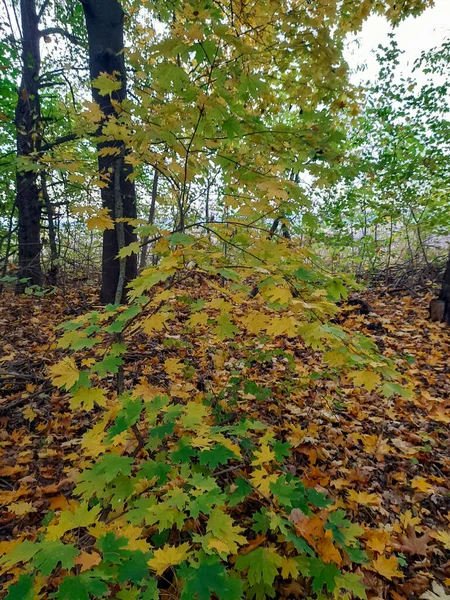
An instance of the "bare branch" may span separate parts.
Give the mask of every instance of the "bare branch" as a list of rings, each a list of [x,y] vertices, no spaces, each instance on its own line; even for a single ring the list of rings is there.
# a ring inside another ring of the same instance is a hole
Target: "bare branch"
[[[81,39],[64,29],[60,27],[50,27],[45,29],[44,29],[39,32],[41,37],[50,35],[55,34],[61,35],[66,38],[70,40],[73,44],[81,45],[82,43]]]

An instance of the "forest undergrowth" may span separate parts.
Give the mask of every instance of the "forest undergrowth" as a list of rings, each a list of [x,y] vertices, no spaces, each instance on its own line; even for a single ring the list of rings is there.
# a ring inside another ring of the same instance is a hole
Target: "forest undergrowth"
[[[376,289],[359,295],[365,303],[344,303],[336,320],[341,326],[374,339],[381,353],[395,361],[396,368],[415,385],[414,397],[392,396],[388,398],[358,386],[345,375],[325,378],[319,352],[304,347],[300,338],[279,335],[263,341],[241,335],[219,342],[210,335],[187,337],[182,325],[188,316],[181,286],[171,304],[178,317],[164,323],[164,328],[148,336],[139,330],[125,355],[124,390],[137,385],[153,396],[164,394],[185,398],[208,393],[234,421],[241,415],[258,419],[288,443],[287,469],[307,486],[325,494],[334,502],[329,510],[343,509],[360,528],[360,542],[369,559],[355,569],[366,588],[358,597],[404,599],[424,597],[433,600],[450,597],[444,591],[450,582],[450,330],[442,324],[429,322],[427,309],[430,297],[380,295]],[[97,306],[97,288],[84,285],[43,298],[16,296],[6,290],[0,297],[0,334],[2,341],[0,359],[0,555],[7,554],[22,540],[36,541],[44,519],[48,523],[54,511],[70,508],[77,475],[89,464],[81,438],[105,412],[100,406],[89,412],[69,406],[68,394],[53,387],[48,369],[66,354],[57,347],[58,325]],[[308,590],[290,575],[275,579],[276,598],[307,598]],[[325,539],[318,543],[313,530],[302,533],[322,558],[345,566],[346,559]],[[80,554],[74,561],[80,573],[97,563],[89,536],[83,536]],[[263,528],[251,535],[242,555],[263,545],[268,534]],[[199,285],[194,291],[187,286],[184,293],[193,301],[205,299],[212,291]],[[137,440],[125,440],[123,452],[134,455]],[[52,573],[56,586],[65,572],[62,566]],[[174,598],[176,580],[160,597]],[[246,514],[234,515],[236,521],[245,528]],[[11,581],[11,571],[4,567],[3,581]],[[82,360],[89,364],[91,352],[87,349]],[[189,368],[178,369],[179,360]],[[166,369],[172,359],[174,369]]]

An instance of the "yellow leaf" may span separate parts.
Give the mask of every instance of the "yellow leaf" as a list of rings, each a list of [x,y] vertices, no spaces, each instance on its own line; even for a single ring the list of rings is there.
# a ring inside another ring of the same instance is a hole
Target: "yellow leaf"
[[[290,337],[292,337],[296,335],[295,325],[296,321],[290,317],[276,317],[271,319],[269,323],[266,327],[266,331],[268,335],[276,336],[286,334]]]
[[[253,473],[251,477],[251,481],[253,485],[265,495],[267,496],[271,495],[270,484],[276,482],[278,478],[278,474],[273,474],[269,475],[264,469],[258,469],[253,471]]]
[[[354,385],[359,387],[363,386],[369,391],[374,390],[380,383],[381,379],[379,374],[372,371],[365,370],[361,371],[352,371],[347,374],[353,381]]]
[[[430,533],[430,536],[435,539],[442,543],[444,547],[446,550],[450,550],[450,531],[436,531],[438,532],[434,532]]]
[[[393,556],[389,558],[381,555],[376,558],[373,562],[371,568],[376,572],[389,580],[391,580],[395,577],[401,578],[405,576],[403,574],[398,568],[398,562],[397,557]]]
[[[70,347],[73,343],[79,340],[81,336],[80,332],[76,330],[72,330],[74,331],[68,331],[64,333],[58,341],[57,347],[60,348],[66,349]]]
[[[82,114],[82,117],[88,121],[93,124],[99,123],[103,119],[104,115],[100,108],[99,104],[93,101],[88,103],[86,100],[83,104],[86,109]]]
[[[375,552],[381,554],[385,552],[386,548],[390,541],[390,536],[389,532],[382,530],[370,530],[366,532],[364,537],[367,539],[366,546]]]
[[[322,538],[318,541],[317,546],[317,552],[325,563],[335,563],[339,566],[342,562],[342,558],[340,553],[338,549],[334,546],[332,539],[333,535],[329,529]]]
[[[411,487],[421,492],[427,493],[431,493],[434,489],[432,485],[424,478],[419,476],[415,476],[417,477],[414,477],[411,483]]]
[[[8,506],[8,511],[13,513],[18,516],[22,516],[28,514],[32,512],[36,512],[36,508],[34,508],[32,502],[19,501]]]
[[[23,411],[22,413],[25,419],[26,419],[31,422],[33,422],[37,415],[34,411],[31,406],[27,406]]]
[[[80,387],[73,395],[70,401],[70,406],[72,410],[77,410],[81,409],[87,411],[93,410],[95,404],[105,407],[107,403],[106,392],[99,388],[90,388]]]
[[[255,451],[255,459],[251,462],[252,466],[257,466],[274,461],[275,459],[275,455],[272,449],[268,445],[263,445],[259,451]]]
[[[101,509],[101,505],[95,505],[90,511],[87,502],[77,505],[73,512],[70,510],[65,510],[60,513],[58,523],[48,526],[46,534],[46,540],[53,541],[60,539],[66,532],[79,527],[87,527],[98,521],[98,515]]]
[[[192,327],[194,327],[198,325],[206,325],[209,317],[206,313],[194,313],[190,318],[188,322],[188,324]]]
[[[165,360],[164,366],[166,373],[170,376],[178,375],[182,373],[185,368],[185,366],[182,362],[175,358],[170,358]]]
[[[380,506],[380,500],[377,494],[372,494],[365,492],[357,492],[354,490],[348,490],[348,496],[350,500],[356,502],[357,504],[369,506]]]
[[[98,229],[103,232],[107,229],[114,229],[114,223],[109,214],[109,209],[105,208],[99,211],[96,215],[90,217],[87,221],[87,226],[89,230]]]
[[[140,243],[138,242],[134,242],[130,244],[129,245],[125,246],[119,250],[118,255],[119,258],[124,258],[128,256],[131,256],[131,254],[138,254],[140,250]]]
[[[80,374],[73,358],[65,357],[59,362],[49,368],[52,379],[52,383],[57,387],[61,388],[65,386],[66,390],[70,389],[78,380]]]
[[[268,300],[272,302],[276,302],[280,304],[286,304],[292,299],[292,295],[290,289],[284,286],[280,286],[272,285],[271,286],[263,287],[261,291],[263,297]]]
[[[268,316],[263,313],[256,311],[250,311],[242,320],[242,322],[248,331],[253,334],[258,334],[268,326],[270,322]]]
[[[184,561],[189,555],[190,544],[187,542],[177,547],[166,544],[163,548],[155,550],[153,558],[148,561],[148,564],[152,570],[156,571],[156,575],[161,575],[168,567],[177,565]]]
[[[120,90],[122,86],[122,82],[116,79],[116,75],[120,76],[119,72],[115,72],[111,74],[104,72],[102,72],[96,79],[92,80],[92,87],[98,89],[101,96],[106,96],[111,94],[115,91]]]
[[[299,573],[298,569],[298,565],[295,559],[282,556],[281,559],[281,574],[284,580],[285,579],[291,578],[295,580],[298,576]]]
[[[165,322],[174,317],[169,313],[156,313],[147,318],[143,321],[142,328],[145,333],[149,335],[156,331],[163,331]]]

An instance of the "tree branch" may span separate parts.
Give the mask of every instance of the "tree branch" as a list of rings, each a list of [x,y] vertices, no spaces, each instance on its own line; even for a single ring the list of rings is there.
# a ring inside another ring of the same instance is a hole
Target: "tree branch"
[[[77,134],[73,133],[71,133],[56,139],[52,142],[47,143],[42,145],[40,150],[44,152],[50,150],[56,146],[60,145],[67,142],[77,139]]]
[[[50,35],[54,34],[58,34],[63,36],[70,40],[73,44],[81,45],[81,39],[74,35],[70,33],[66,30],[60,27],[50,27],[39,31],[41,37]]]
[[[38,13],[37,18],[38,22],[39,22],[43,15],[50,1],[51,0],[44,0],[44,1]]]

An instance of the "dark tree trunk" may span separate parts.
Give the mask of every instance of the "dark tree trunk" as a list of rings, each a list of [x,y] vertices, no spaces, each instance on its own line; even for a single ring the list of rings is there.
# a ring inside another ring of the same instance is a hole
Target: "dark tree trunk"
[[[18,211],[19,278],[28,278],[30,284],[42,285],[40,225],[41,209],[39,195],[38,175],[36,171],[26,168],[26,163],[37,158],[41,142],[40,104],[39,99],[39,80],[40,60],[38,18],[35,4],[35,0],[21,0],[22,50],[22,75],[15,115],[15,121],[17,132],[17,154],[19,161],[16,176],[17,193],[16,198],[16,204]],[[25,285],[18,283],[18,290],[22,291]]]
[[[450,325],[450,253],[449,255],[445,271],[442,285],[441,290],[439,296],[440,301],[444,302],[444,314],[443,321]]]
[[[93,100],[98,103],[105,117],[105,121],[109,118],[118,116],[111,101],[122,102],[126,97],[126,74],[123,53],[123,25],[124,15],[120,3],[116,0],[80,0],[83,6],[88,34],[90,73],[91,80],[96,79],[102,72],[110,74],[118,73],[122,84],[121,88],[112,94],[112,99],[109,95],[101,96],[98,89],[92,88]],[[102,206],[109,209],[112,218],[116,218],[117,194],[117,184],[113,175],[120,168],[120,186],[121,206],[124,218],[136,219],[136,196],[134,183],[127,178],[133,171],[132,167],[126,163],[126,149],[122,142],[98,142],[97,149],[114,146],[120,150],[120,156],[98,156],[99,175],[107,177],[108,185],[101,189]],[[99,300],[104,303],[111,303],[115,301],[117,289],[120,282],[120,261],[117,257],[119,249],[119,235],[117,224],[115,230],[105,230],[103,234],[102,277],[102,286]],[[137,255],[133,254],[126,258],[125,285],[137,276]],[[133,226],[125,222],[123,229],[125,246],[135,241],[136,237],[133,233]],[[125,288],[121,299],[125,301]]]
[[[152,187],[151,202],[149,213],[148,222],[149,226],[154,224],[156,208],[156,204],[158,188],[159,173],[155,168]],[[143,240],[143,244],[141,252],[140,261],[140,269],[145,268],[148,250],[148,245],[149,237],[150,236],[146,235]]]

